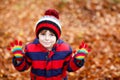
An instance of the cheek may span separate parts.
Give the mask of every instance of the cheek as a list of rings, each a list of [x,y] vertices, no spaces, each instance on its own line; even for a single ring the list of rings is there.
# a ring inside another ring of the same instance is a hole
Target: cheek
[[[38,39],[43,39],[45,37],[41,35],[37,36],[40,38]]]
[[[51,38],[53,42],[56,42],[56,37],[53,37]]]
[[[43,36],[39,36],[39,42],[44,40],[44,37]]]

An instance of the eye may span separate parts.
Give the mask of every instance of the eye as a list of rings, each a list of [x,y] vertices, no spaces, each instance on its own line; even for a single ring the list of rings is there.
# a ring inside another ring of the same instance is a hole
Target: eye
[[[40,35],[45,35],[45,33],[40,33]]]
[[[55,36],[52,32],[50,35],[51,36]]]

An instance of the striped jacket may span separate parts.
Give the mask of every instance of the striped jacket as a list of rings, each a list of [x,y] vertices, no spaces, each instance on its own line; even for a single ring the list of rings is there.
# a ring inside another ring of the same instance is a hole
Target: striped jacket
[[[13,58],[13,64],[15,68],[19,71],[22,71],[27,70],[30,66],[31,68],[31,73],[30,71],[31,80],[67,80],[67,71],[70,72],[76,71],[77,70],[81,67],[82,67],[84,63],[84,59],[83,61],[80,61],[79,65],[74,57],[72,57],[72,50],[70,46],[66,43],[63,41],[59,39],[51,51],[47,51],[41,44],[40,45],[38,39],[35,39],[33,42],[27,45],[26,46],[25,51],[25,55],[21,62],[18,65],[16,62],[15,58]]]

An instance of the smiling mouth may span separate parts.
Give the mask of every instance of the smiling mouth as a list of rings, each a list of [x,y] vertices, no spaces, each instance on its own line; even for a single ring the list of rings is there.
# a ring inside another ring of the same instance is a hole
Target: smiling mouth
[[[44,44],[50,44],[50,42],[44,42]]]

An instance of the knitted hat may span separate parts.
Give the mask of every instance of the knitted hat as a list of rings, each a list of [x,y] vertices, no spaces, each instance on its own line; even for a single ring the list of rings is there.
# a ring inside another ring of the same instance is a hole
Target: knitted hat
[[[59,15],[57,11],[53,9],[47,9],[49,10],[45,11],[44,16],[37,22],[36,27],[36,31],[35,29],[37,39],[40,32],[41,31],[45,29],[52,31],[55,35],[58,40],[61,34],[61,26],[59,20]]]

